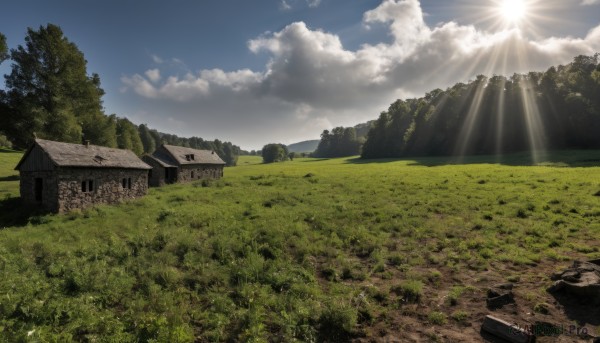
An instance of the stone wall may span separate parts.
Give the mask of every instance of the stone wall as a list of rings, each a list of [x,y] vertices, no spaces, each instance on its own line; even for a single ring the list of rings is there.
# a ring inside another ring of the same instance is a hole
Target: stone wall
[[[122,169],[74,168],[63,168],[58,171],[58,212],[64,212],[80,208],[85,208],[97,204],[110,204],[117,203],[125,199],[137,198],[146,195],[148,187],[148,170]],[[93,181],[93,189],[90,191],[83,191],[82,186],[82,182],[88,182]],[[125,187],[123,187],[123,180],[125,180]]]
[[[149,185],[152,187],[160,187],[165,185],[165,168],[153,159],[147,156],[142,157],[143,161],[152,167],[152,169],[149,173]]]
[[[179,168],[178,182],[190,182],[198,180],[207,179],[220,179],[223,175],[223,166],[219,165],[184,165]]]
[[[54,171],[20,171],[20,193],[22,201],[26,204],[39,207],[52,212],[58,212],[58,184],[56,174]],[[42,200],[40,201],[36,200],[35,195],[35,178],[42,178]]]

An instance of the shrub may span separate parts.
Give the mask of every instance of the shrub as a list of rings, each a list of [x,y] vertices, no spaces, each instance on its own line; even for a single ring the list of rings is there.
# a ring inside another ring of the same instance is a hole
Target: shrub
[[[353,308],[343,303],[337,303],[333,302],[328,304],[319,317],[318,322],[320,341],[346,341],[353,335],[355,327],[357,323],[358,317],[357,311]]]
[[[466,323],[466,322],[469,317],[468,313],[465,311],[459,310],[457,311],[456,311],[451,314],[451,318],[456,321],[460,323]]]
[[[419,302],[423,294],[423,282],[416,280],[407,280],[392,289],[394,292],[402,297],[402,301],[410,303],[415,303]]]
[[[440,312],[434,311],[429,313],[428,317],[428,321],[433,324],[436,325],[442,325],[446,324],[447,320],[447,316],[444,313]]]
[[[462,294],[464,292],[465,288],[461,286],[454,286],[449,293],[448,298],[449,302],[451,306],[454,306],[458,304],[458,300]]]

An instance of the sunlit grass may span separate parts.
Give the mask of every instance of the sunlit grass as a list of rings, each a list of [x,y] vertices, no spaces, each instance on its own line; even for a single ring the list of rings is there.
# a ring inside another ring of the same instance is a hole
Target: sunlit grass
[[[357,335],[371,335],[370,327],[384,327],[392,331],[395,316],[410,316],[424,323],[451,327],[477,315],[485,305],[468,299],[495,282],[523,282],[539,268],[569,263],[565,260],[600,257],[600,196],[600,173],[598,152],[563,152],[541,155],[542,166],[532,166],[529,153],[512,155],[497,165],[494,156],[465,157],[463,165],[450,165],[451,159],[429,158],[403,160],[307,159],[264,165],[259,157],[240,157],[238,167],[226,168],[223,180],[151,189],[143,199],[64,214],[32,217],[24,226],[0,230],[0,294],[4,295],[0,309],[0,340],[36,339],[41,341],[92,340],[135,341],[256,341],[278,339],[285,341],[346,340]],[[20,154],[1,154],[0,191],[18,190],[18,181],[8,178]],[[543,281],[530,292],[530,308],[553,301],[542,291]],[[437,299],[443,293],[447,300]]]

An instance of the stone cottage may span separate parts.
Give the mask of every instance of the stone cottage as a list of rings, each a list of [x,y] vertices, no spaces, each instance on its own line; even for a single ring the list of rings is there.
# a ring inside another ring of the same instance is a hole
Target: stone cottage
[[[22,200],[27,204],[31,204],[42,207],[51,212],[64,212],[74,209],[84,208],[97,204],[113,204],[125,199],[141,197],[147,193],[148,183],[148,174],[151,167],[146,164],[131,151],[84,144],[72,144],[36,139],[34,143],[27,151],[15,169],[20,171],[20,192]]]
[[[149,181],[150,186],[157,187],[166,184],[188,182],[201,179],[220,179],[223,175],[223,170],[226,163],[213,151],[209,150],[200,150],[178,146],[166,145],[162,145],[151,155],[146,155],[142,157],[143,161],[153,167],[150,172]]]

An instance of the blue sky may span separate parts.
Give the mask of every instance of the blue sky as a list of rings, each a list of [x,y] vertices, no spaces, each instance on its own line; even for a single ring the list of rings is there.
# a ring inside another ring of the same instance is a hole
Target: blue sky
[[[509,18],[517,9],[502,10],[505,0],[291,0],[237,1],[230,0],[176,1],[41,1],[3,1],[0,13],[0,31],[6,35],[11,49],[23,43],[26,29],[52,23],[59,25],[70,40],[78,45],[88,61],[88,72],[99,72],[105,92],[104,105],[107,113],[114,113],[165,132],[188,136],[229,140],[248,149],[256,149],[269,142],[293,143],[300,140],[317,138],[322,130],[341,125],[352,125],[374,118],[397,98],[421,95],[428,91],[471,79],[478,74],[503,74],[531,70],[544,70],[551,65],[568,63],[575,55],[600,52],[600,0],[523,0],[524,14],[520,19]],[[0,74],[10,72],[10,60],[0,65]]]

